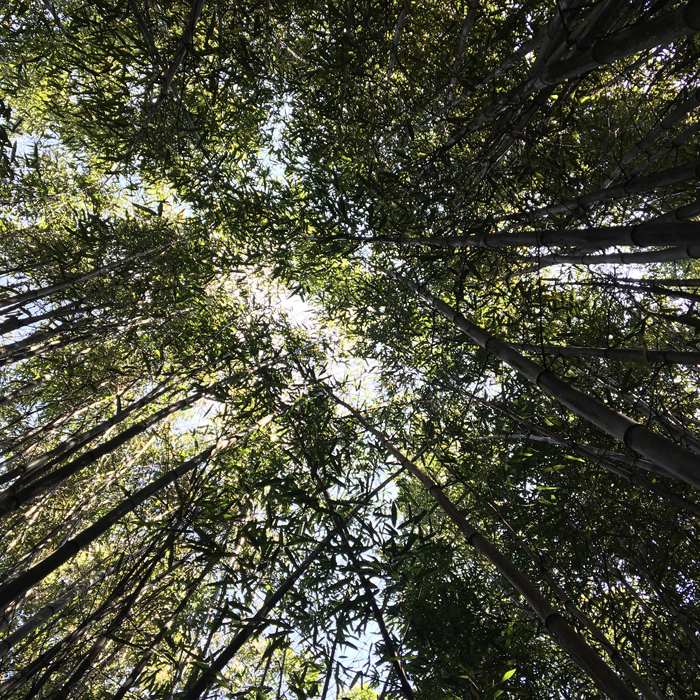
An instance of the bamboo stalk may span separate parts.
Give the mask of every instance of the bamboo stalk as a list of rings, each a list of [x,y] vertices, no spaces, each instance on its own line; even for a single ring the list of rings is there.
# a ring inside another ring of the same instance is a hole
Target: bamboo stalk
[[[549,86],[560,84],[570,79],[648,49],[669,44],[683,36],[692,35],[700,31],[700,0],[690,0],[687,4],[676,10],[642,24],[621,31],[607,38],[599,40],[586,50],[544,70],[539,76],[528,79],[512,90],[504,97],[495,102],[467,124],[461,127],[450,136],[438,153],[443,154],[470,134],[475,132],[499,113],[505,106],[522,103],[530,94]]]
[[[31,568],[0,587],[0,608],[4,608],[17,597],[30,589],[106,532],[123,517],[134,510],[151,496],[173,483],[185,474],[202,464],[236,441],[267,425],[275,416],[269,415],[248,428],[229,438],[222,438],[218,442],[176,468],[171,470],[125,499],[106,514]]]
[[[519,374],[578,415],[619,440],[629,448],[657,464],[682,481],[700,489],[700,458],[665,438],[656,434],[624,415],[615,411],[596,399],[585,394],[534,362],[526,358],[510,346],[469,321],[461,314],[420,285],[391,270],[382,271],[415,292],[429,304],[454,324],[475,343],[516,370]]]
[[[552,606],[533,583],[503,554],[470,524],[466,518],[431,478],[394,446],[384,434],[372,425],[355,409],[326,388],[326,392],[337,404],[346,408],[366,430],[378,440],[384,449],[421,483],[461,532],[469,545],[484,555],[525,599],[547,629],[581,668],[586,672],[596,686],[613,700],[631,700],[637,697],[619,677]]]
[[[511,347],[526,352],[557,357],[574,357],[597,358],[616,360],[630,360],[648,363],[678,364],[691,366],[700,365],[700,351],[658,351],[629,348],[603,348],[568,346],[540,345],[516,343],[508,343]]]
[[[691,246],[700,247],[700,222],[666,223],[652,223],[633,225],[579,229],[550,229],[537,231],[513,233],[487,233],[476,235],[433,237],[429,236],[407,237],[392,237],[386,236],[368,237],[337,237],[332,240],[350,240],[369,243],[380,242],[403,246],[428,247],[457,249],[464,248],[555,247],[580,247],[588,250],[603,249],[616,246]],[[312,240],[324,240],[319,237]]]
[[[561,203],[553,204],[528,212],[523,212],[503,218],[509,220],[523,220],[531,222],[552,214],[570,212],[582,208],[612,200],[645,193],[660,188],[683,183],[700,178],[700,160],[689,163],[642,177],[631,179],[617,185],[588,193]]]

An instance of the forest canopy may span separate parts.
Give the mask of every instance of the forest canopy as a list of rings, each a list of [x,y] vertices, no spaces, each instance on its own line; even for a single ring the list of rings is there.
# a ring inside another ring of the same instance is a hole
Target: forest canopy
[[[4,551],[0,566],[0,698],[323,700],[611,699],[682,700],[700,696],[700,386],[700,196],[700,0],[402,0],[250,1],[25,0],[0,8],[0,511]]]

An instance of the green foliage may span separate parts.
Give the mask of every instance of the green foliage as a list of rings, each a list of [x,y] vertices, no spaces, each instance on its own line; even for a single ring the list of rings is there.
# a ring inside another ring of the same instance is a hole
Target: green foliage
[[[688,698],[699,692],[697,480],[674,478],[660,449],[655,462],[586,411],[565,409],[563,392],[546,392],[546,372],[531,381],[494,355],[494,341],[478,343],[454,323],[455,311],[588,395],[647,426],[668,448],[683,444],[698,464],[697,307],[697,171],[698,148],[696,3],[672,2],[473,2],[183,3],[28,0],[0,11],[0,372],[0,514],[5,532],[0,587],[0,698],[191,698],[200,695],[258,700],[542,698],[600,698],[601,679],[564,651],[549,624],[509,582],[506,566],[484,558],[406,464],[407,456],[536,589],[627,684],[647,700]],[[676,251],[650,249],[646,264],[599,264],[584,255],[639,253],[638,246],[487,246],[485,235],[633,227],[666,214],[664,234],[690,236]],[[691,352],[685,364],[652,360],[655,351]],[[607,349],[629,350],[631,359],[606,359]],[[454,309],[425,304],[427,291]],[[422,296],[392,273],[422,286]]]

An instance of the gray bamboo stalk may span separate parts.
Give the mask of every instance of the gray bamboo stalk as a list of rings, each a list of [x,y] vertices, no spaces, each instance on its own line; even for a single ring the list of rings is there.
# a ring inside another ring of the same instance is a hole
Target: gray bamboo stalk
[[[178,617],[184,610],[192,597],[197,590],[199,585],[213,567],[214,564],[213,559],[204,569],[195,582],[191,585],[183,598],[167,619],[153,639],[147,650],[143,654],[141,658],[129,675],[123,682],[111,700],[122,700],[126,694],[137,681],[152,656],[160,643],[169,632]]]
[[[133,579],[135,573],[134,568],[125,574],[98,608],[92,612],[69,634],[54,644],[39,656],[31,661],[24,667],[18,670],[9,678],[0,684],[0,696],[8,695],[20,687],[50,663],[54,657],[59,656],[58,664],[63,656],[99,621],[113,610],[115,603],[128,587]]]
[[[633,280],[629,278],[617,278],[606,280],[600,280],[583,282],[561,283],[557,280],[549,280],[557,283],[566,285],[585,286],[589,286],[603,288],[646,292],[660,296],[664,296],[670,298],[679,298],[693,301],[700,302],[700,295],[693,293],[685,292],[664,287],[654,283],[654,280]]]
[[[580,7],[570,7],[576,3],[560,2],[552,24],[548,32],[550,43],[545,42],[529,73],[530,78],[537,76],[545,68],[555,65],[570,48],[572,56],[589,47],[592,43],[605,29],[616,13],[621,0],[603,0],[594,7],[587,17],[570,31],[564,26],[563,13],[568,10],[574,16],[580,11]],[[496,127],[495,132],[501,141],[498,149],[483,166],[480,172],[465,191],[465,195],[470,192],[480,183],[516,140],[516,134],[522,134],[526,127],[549,100],[558,87],[554,85],[539,91],[531,101],[531,105],[515,123],[509,123],[517,109],[512,108],[506,112],[502,120],[502,125]],[[481,161],[485,160],[490,148],[487,148],[477,160]]]
[[[69,634],[54,644],[38,657],[34,659],[22,668],[17,670],[13,675],[0,684],[0,697],[10,697],[12,693],[34,677],[38,673],[52,662],[54,658],[59,657],[37,683],[45,682],[56,667],[60,666],[69,652],[80,640],[98,621],[98,617],[92,616],[81,623]],[[104,616],[108,611],[104,608],[107,606],[102,606],[98,609]]]
[[[689,643],[695,650],[695,659],[700,658],[700,640],[697,635],[698,627],[698,622],[683,611],[670,599],[667,589],[653,573],[649,566],[643,551],[641,562],[630,552],[629,548],[622,538],[617,535],[616,539],[622,550],[626,552],[628,563],[632,565],[641,578],[647,581],[659,601],[676,621],[683,631]]]
[[[683,183],[700,178],[700,161],[696,161],[645,176],[631,179],[617,185],[588,193],[561,203],[553,204],[528,212],[523,212],[503,218],[509,220],[523,220],[529,222],[554,214],[570,212],[608,201],[646,193],[660,188]]]
[[[654,474],[676,480],[673,476],[654,463],[637,457],[627,455],[606,449],[588,445],[584,448],[597,457],[635,467]],[[692,511],[700,514],[700,507],[697,507]]]
[[[84,500],[76,499],[74,504],[54,527],[12,566],[10,570],[6,571],[0,579],[0,584],[24,570],[51,546],[52,541],[60,536],[57,546],[65,544],[80,524],[86,512],[102,498],[102,494],[106,491],[139,460],[142,455],[152,444],[156,440],[153,435],[140,450],[128,461],[120,464],[117,468],[106,474],[104,479],[96,490],[90,490]],[[31,518],[26,524],[21,534],[17,535],[7,548],[9,552],[30,533],[32,524],[42,513],[44,504],[35,504],[30,511],[34,511]]]
[[[80,318],[74,321],[66,321],[58,326],[38,330],[13,343],[9,343],[0,347],[0,366],[25,358],[24,350],[31,349],[34,355],[46,345],[45,341],[63,333],[76,331],[98,320],[90,315],[86,318]],[[113,323],[96,327],[98,330],[114,328]],[[84,311],[88,312],[99,307],[92,307]]]
[[[464,91],[459,97],[448,104],[444,109],[439,112],[437,116],[442,116],[451,109],[457,106],[472,95],[479,89],[490,83],[504,73],[520,59],[534,51],[543,41],[547,34],[547,27],[545,26],[537,30],[532,38],[515,49],[503,62],[484,77],[479,80],[470,88]]]
[[[340,534],[347,549],[353,563],[357,569],[356,573],[367,598],[370,609],[380,631],[385,646],[391,658],[391,663],[399,679],[403,693],[407,700],[414,700],[415,696],[409,681],[399,657],[398,651],[394,642],[387,628],[371,587],[361,570],[360,562],[352,550],[351,546],[345,533],[341,525]]]
[[[520,103],[534,92],[550,86],[560,84],[570,79],[648,49],[666,45],[684,36],[692,35],[700,31],[700,0],[691,0],[687,4],[676,10],[637,26],[631,27],[594,43],[590,48],[554,66],[547,68],[537,77],[528,79],[512,90],[450,136],[439,152],[444,153],[497,115],[505,106]]]
[[[321,693],[320,700],[326,700],[327,695],[330,684],[336,652],[342,632],[342,627],[344,619],[344,615],[341,613],[336,626],[336,634],[334,638],[330,653],[328,657],[326,674],[325,675],[323,688]]]
[[[590,397],[524,356],[483,329],[470,322],[461,314],[420,285],[391,270],[382,271],[413,291],[454,324],[475,343],[511,367],[526,379],[581,417],[621,441],[624,445],[662,467],[677,478],[700,489],[700,458],[665,438],[652,432],[623,414],[617,412],[594,398]]]
[[[292,588],[297,581],[322,552],[337,533],[334,529],[322,539],[310,553],[266,600],[256,614],[237,633],[231,643],[222,650],[211,664],[196,681],[186,684],[190,687],[182,694],[182,700],[197,700],[215,680],[217,675],[222,672],[226,665],[255,632],[264,626],[268,615]]]
[[[531,263],[538,267],[526,269],[529,273],[535,269],[561,264],[576,264],[587,265],[616,264],[620,265],[661,263],[695,259],[700,258],[700,246],[689,246],[687,247],[677,247],[648,251],[628,253],[613,253],[597,255],[582,254],[578,255],[552,254],[520,258],[520,263]]]
[[[206,0],[195,0],[192,5],[177,49],[173,59],[161,79],[161,89],[159,95],[151,102],[149,111],[132,140],[121,160],[126,160],[132,153],[140,137],[147,129],[158,110],[167,98],[175,76],[186,57],[194,37],[194,32]],[[110,174],[116,174],[116,168]]]
[[[0,477],[0,485],[15,477],[15,470],[8,470],[11,465],[28,457],[36,446],[51,439],[61,428],[89,410],[96,407],[106,399],[100,398],[87,404],[84,403],[77,408],[56,416],[46,423],[28,431],[14,441],[7,444],[0,452],[3,455],[11,453],[0,465],[5,470]],[[101,390],[110,384],[112,380],[107,380],[92,388],[92,397],[99,394]],[[76,392],[71,392],[62,398],[67,402]],[[29,413],[22,418],[29,417]],[[45,378],[51,377],[45,374]],[[41,381],[35,384],[40,385]],[[84,385],[81,389],[87,388]]]
[[[688,278],[684,279],[678,278],[644,278],[618,277],[617,276],[616,281],[627,283],[635,283],[641,285],[650,285],[648,286],[660,285],[684,287],[700,287],[700,278]]]
[[[630,360],[648,363],[678,364],[691,366],[700,365],[700,351],[658,351],[629,348],[603,348],[568,346],[539,345],[516,343],[507,343],[512,347],[521,351],[525,352],[558,357],[571,357],[600,358],[614,360]]]
[[[128,603],[130,595],[118,602],[119,597],[135,584],[141,586],[140,599],[152,591],[159,582],[175,569],[180,567],[183,562],[179,561],[167,571],[153,578],[150,582],[140,583],[137,577],[142,568],[136,568],[124,579],[110,595],[108,599],[108,604],[102,607],[102,613],[88,619],[87,632],[92,627],[92,623],[102,620],[106,615],[115,612],[118,616]],[[39,657],[37,667],[30,663],[28,667],[31,671],[28,678],[22,678],[22,671],[19,675],[18,684],[20,685],[47,666],[53,656],[59,656],[47,669],[40,679],[33,683],[28,695],[24,696],[23,700],[28,700],[37,696],[41,688],[49,681],[56,671],[63,671],[69,664],[67,653],[75,642],[79,641],[81,634],[77,638],[67,637],[67,649],[59,648],[57,654],[49,654],[48,658]],[[68,675],[66,672],[63,679],[59,679],[52,694],[60,691],[69,683],[67,679]],[[86,670],[88,678],[92,676],[97,668],[96,663]],[[77,697],[82,697],[85,681],[76,690]],[[111,632],[109,638],[118,641],[116,637]],[[107,630],[112,627],[113,622],[109,622]],[[61,684],[60,690],[55,689],[57,684]],[[82,662],[85,657],[79,658],[78,663]],[[143,564],[147,565],[144,557]],[[12,676],[11,681],[16,680]],[[100,647],[105,645],[101,642]]]
[[[402,664],[394,641],[386,626],[382,613],[377,603],[371,586],[362,570],[361,559],[355,553],[346,534],[344,522],[338,515],[331,499],[324,484],[317,478],[317,483],[324,496],[324,499],[345,547],[349,558],[355,568],[372,614],[379,629],[385,646],[391,658],[391,663],[399,679],[403,693],[407,700],[415,700],[415,695]],[[316,473],[316,469],[307,454],[307,458],[312,468],[312,474]]]
[[[461,70],[464,54],[466,50],[470,34],[475,21],[477,12],[480,6],[478,0],[471,0],[468,10],[462,25],[458,46],[455,55],[455,59],[453,63],[447,98],[448,103],[452,103],[455,86]]]
[[[12,307],[12,309],[17,308],[29,303],[64,290],[74,285],[108,274],[134,260],[142,258],[154,253],[162,253],[168,248],[180,241],[175,241],[162,246],[149,249],[140,253],[136,253],[82,275],[68,279],[62,282],[0,299],[0,308]]]
[[[356,240],[362,242],[383,242],[395,245],[459,249],[464,248],[557,247],[569,247],[584,248],[588,251],[618,246],[694,246],[700,248],[700,222],[672,223],[645,223],[634,225],[576,229],[543,230],[513,233],[487,233],[475,235],[459,236],[429,237],[420,236],[407,238],[395,237],[341,237],[340,240]]]
[[[564,47],[568,48],[566,42],[568,27],[571,23],[571,18],[568,17],[566,23],[564,20],[564,13],[572,14],[572,7],[575,3],[575,0],[564,0],[558,3],[554,9],[553,16],[547,28],[546,36],[535,59],[528,73],[528,78],[533,78],[539,75],[552,59],[553,55],[559,49],[564,51]],[[573,13],[577,13],[576,8]]]
[[[437,116],[441,116],[465,100],[472,95],[479,89],[492,82],[513,66],[516,62],[534,51],[537,47],[541,45],[547,35],[548,26],[544,26],[536,30],[532,38],[516,48],[500,65],[495,68],[482,78],[476,81],[473,86],[466,90],[456,99],[449,103],[447,107],[439,112]]]
[[[611,382],[598,378],[599,382],[608,389],[616,393],[630,406],[666,430],[683,445],[697,453],[700,453],[700,438],[687,428],[673,414],[665,414],[655,409],[640,396],[630,391],[624,391],[615,386]]]
[[[695,123],[688,127],[678,134],[668,143],[655,152],[638,163],[631,172],[629,176],[634,177],[654,163],[666,157],[674,151],[678,149],[692,140],[700,133],[700,123]]]
[[[478,495],[472,488],[467,485],[470,491],[501,521],[510,537],[515,543],[528,557],[533,563],[559,600],[561,605],[581,623],[601,645],[629,682],[640,691],[645,700],[663,700],[640,675],[639,675],[623,656],[615,645],[592,619],[583,612],[574,602],[547,568],[541,556],[532,549],[518,534],[502,515],[499,509],[494,504]]]
[[[635,466],[660,476],[673,479],[674,477],[657,465],[647,460],[632,457],[601,448],[575,443],[584,450],[590,453],[589,457],[594,456],[605,458],[632,466]],[[481,441],[499,440],[512,441],[522,441],[539,442],[547,444],[572,446],[573,442],[565,442],[563,438],[557,439],[553,437],[547,437],[540,435],[510,433],[512,434],[501,434],[485,435],[472,438],[472,440]],[[599,460],[595,460],[595,464],[599,464]]]
[[[103,650],[110,639],[115,635],[143,592],[161,556],[156,555],[150,561],[137,581],[135,588],[125,599],[116,615],[93,643],[90,649],[83,655],[77,668],[65,682],[51,695],[56,700],[66,700],[69,695],[76,687],[81,680],[90,670],[96,659]]]
[[[654,610],[649,604],[646,596],[641,594],[635,587],[630,584],[626,575],[622,572],[614,564],[609,564],[609,568],[613,572],[620,582],[633,596],[642,611],[643,610],[647,617],[653,620],[666,637],[681,651],[690,665],[696,667],[700,672],[700,665],[691,652],[683,643],[676,633],[668,625]]]
[[[16,389],[10,391],[6,394],[0,396],[0,407],[16,401],[19,398],[24,395],[33,388],[38,386],[42,383],[39,381],[29,381],[24,383]]]
[[[410,473],[419,480],[463,535],[469,545],[484,555],[525,599],[548,631],[591,679],[596,686],[613,700],[621,699],[630,700],[637,697],[611,668],[605,663],[599,655],[550,604],[535,585],[501,552],[472,526],[465,517],[432,479],[393,445],[385,435],[373,426],[355,409],[326,388],[327,393],[337,404],[346,408],[366,430],[378,440],[384,449],[396,459]]]
[[[604,188],[609,187],[612,183],[637,156],[645,151],[659,139],[669,130],[673,128],[679,121],[693,110],[700,106],[700,89],[696,89],[689,97],[674,108],[667,116],[662,119],[660,123],[623,156],[619,164],[603,185]]]
[[[111,428],[119,424],[134,412],[155,401],[163,395],[166,391],[167,384],[171,382],[173,378],[171,377],[160,383],[140,399],[136,400],[110,418],[106,420],[89,430],[65,440],[57,446],[30,460],[23,465],[3,475],[3,480],[19,477],[25,479],[36,476],[45,472],[44,465],[48,469],[67,458],[89,442],[104,434]]]
[[[650,20],[643,24],[627,28],[611,36],[595,42],[588,50],[544,71],[536,82],[534,89],[540,89],[549,85],[559,83],[605,65],[610,65],[628,56],[653,48],[666,45],[685,36],[692,35],[700,31],[700,4],[695,0],[691,0],[676,10]]]
[[[98,338],[104,336],[110,330],[118,327],[112,326],[110,327],[104,327],[80,334],[61,338],[54,340],[50,340],[33,345],[27,345],[22,341],[18,341],[17,346],[21,345],[24,347],[16,347],[11,349],[12,353],[0,358],[0,367],[4,367],[11,364],[34,357],[45,354],[50,351],[69,346],[81,342]],[[52,332],[52,336],[57,335]]]
[[[401,9],[398,16],[391,48],[386,81],[387,87],[389,86],[397,57],[398,48],[400,43],[403,28],[407,18],[408,6],[408,0],[401,0]]]
[[[237,380],[250,375],[287,357],[283,355],[253,368],[226,378],[208,387],[195,391],[189,396],[179,400],[157,411],[123,431],[118,435],[79,456],[72,461],[28,483],[13,484],[0,493],[0,517],[19,508],[23,504],[80,471],[101,457],[113,451],[133,438],[167,417],[187,407],[214,390],[228,385]],[[45,469],[51,465],[44,465]]]
[[[228,438],[221,438],[216,443],[126,498],[102,517],[29,569],[0,587],[0,608],[4,608],[17,597],[30,589],[106,532],[121,519],[153,495],[173,483],[185,474],[214,457],[218,453],[235,442],[265,426],[273,419],[275,415],[269,415],[250,427]]]
[[[625,470],[610,462],[610,459],[634,466],[670,478],[674,478],[657,465],[648,461],[609,451],[604,449],[582,444],[561,435],[530,420],[503,406],[484,399],[473,394],[469,394],[470,399],[504,414],[508,416],[532,432],[538,433],[543,439],[555,444],[560,444],[595,465],[599,466],[631,483],[639,486],[673,503],[677,506],[695,515],[700,515],[700,505],[671,491],[639,474]],[[527,435],[527,439],[534,439],[534,435]]]
[[[149,428],[173,414],[191,405],[200,396],[190,396],[173,403],[157,411],[123,431],[119,434],[81,455],[72,461],[34,480],[30,478],[28,483],[20,482],[10,486],[0,493],[0,517],[16,510],[29,501],[72,476],[104,456],[112,452]],[[33,473],[32,477],[38,476]]]
[[[651,219],[647,223],[670,223],[681,222],[690,220],[694,217],[700,215],[700,200],[677,208],[676,209]]]
[[[700,505],[674,493],[638,474],[629,472],[610,462],[607,458],[611,458],[610,452],[576,442],[521,416],[512,410],[472,395],[472,399],[503,413],[530,430],[569,449],[593,464],[599,466],[631,483],[639,486],[671,502],[687,511],[696,515],[700,515]],[[638,461],[632,458],[634,466],[641,466]],[[644,468],[649,469],[650,463],[646,463]],[[620,455],[621,459],[626,456]]]
[[[70,313],[76,310],[91,311],[100,307],[92,306],[87,309],[82,309],[83,299],[77,301],[58,307],[46,312],[21,318],[18,316],[9,315],[4,322],[0,323],[0,336],[23,328],[43,320],[52,319]]]

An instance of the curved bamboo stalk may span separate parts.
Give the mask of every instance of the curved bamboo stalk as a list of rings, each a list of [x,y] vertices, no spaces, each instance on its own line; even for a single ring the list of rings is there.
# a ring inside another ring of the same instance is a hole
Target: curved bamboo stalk
[[[53,616],[57,614],[73,600],[84,593],[95,584],[104,579],[119,569],[125,563],[131,561],[144,553],[147,548],[143,548],[133,554],[127,556],[115,564],[107,567],[88,577],[85,581],[72,584],[64,594],[41,609],[17,629],[0,642],[0,659],[19,642],[45,623]]]

